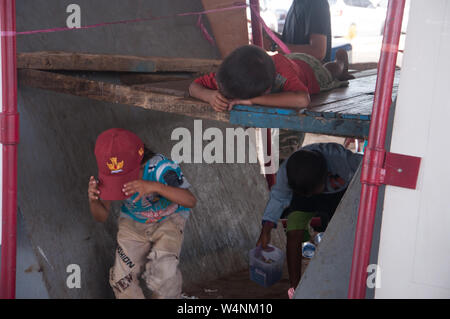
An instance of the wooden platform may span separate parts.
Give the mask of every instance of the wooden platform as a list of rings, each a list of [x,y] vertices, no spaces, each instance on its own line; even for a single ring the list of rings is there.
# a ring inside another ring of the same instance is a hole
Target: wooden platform
[[[356,79],[350,81],[350,86],[312,96],[309,108],[300,111],[289,109],[238,105],[229,113],[217,113],[206,103],[190,98],[187,93],[189,84],[198,73],[213,70],[219,65],[217,60],[176,59],[153,57],[131,57],[98,55],[74,53],[70,54],[49,52],[18,54],[19,83],[27,86],[80,96],[113,103],[125,104],[145,108],[151,110],[178,114],[195,118],[223,121],[242,126],[251,127],[281,128],[313,133],[339,136],[364,138],[368,136],[376,79],[376,70],[370,70],[354,73]],[[393,95],[396,95],[400,71],[397,71],[394,83]]]
[[[332,91],[312,96],[310,107],[299,112],[289,109],[271,108],[256,106],[236,106],[230,114],[230,122],[239,125],[253,127],[279,128],[295,130],[304,132],[339,136],[365,138],[368,136],[373,103],[373,99],[376,81],[376,69],[369,72],[361,72],[357,78],[350,81],[349,87],[336,89]],[[399,71],[397,71],[394,83],[393,96],[396,96],[399,78]],[[358,76],[357,72],[353,75]]]

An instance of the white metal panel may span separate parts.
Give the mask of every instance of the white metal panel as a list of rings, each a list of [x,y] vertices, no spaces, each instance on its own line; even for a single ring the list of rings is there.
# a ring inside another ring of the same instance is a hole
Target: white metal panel
[[[450,162],[449,131],[450,123],[450,2],[445,0],[416,0],[411,2],[409,21],[394,124],[391,151],[397,153],[422,157],[417,190],[411,190],[388,186],[386,189],[379,252],[379,264],[381,268],[381,287],[376,290],[376,298],[450,298]]]

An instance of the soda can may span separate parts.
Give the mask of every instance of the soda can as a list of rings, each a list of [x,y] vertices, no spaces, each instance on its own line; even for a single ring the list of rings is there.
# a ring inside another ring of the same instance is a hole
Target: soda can
[[[314,242],[316,246],[319,245],[322,240],[323,236],[323,234],[325,233],[321,232],[317,234],[314,239]]]
[[[314,256],[316,248],[316,246],[312,243],[308,242],[304,242],[302,245],[302,256],[306,258],[310,259]]]

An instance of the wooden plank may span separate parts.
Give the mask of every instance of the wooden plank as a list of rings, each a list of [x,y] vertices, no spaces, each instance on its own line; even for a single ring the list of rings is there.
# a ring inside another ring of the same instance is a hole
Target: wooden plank
[[[154,92],[167,94],[176,96],[185,97],[189,97],[189,85],[192,83],[193,79],[187,79],[183,80],[166,82],[152,83],[138,85],[134,85],[133,88],[150,92]]]
[[[286,109],[276,109],[270,108],[270,112],[266,112],[265,108],[241,105],[234,108],[230,113],[230,123],[243,126],[251,127],[274,128],[282,128],[305,132],[338,136],[364,138],[368,136],[370,121],[334,118],[317,117],[298,113],[292,110],[286,113]]]
[[[214,111],[208,104],[200,101],[189,98],[182,98],[165,94],[149,92],[135,89],[131,87],[117,84],[98,81],[94,81],[81,78],[49,72],[27,69],[18,71],[20,84],[36,88],[48,90],[84,97],[106,102],[130,105],[140,107],[151,110],[172,113],[197,118],[215,120],[225,122],[229,122],[229,114]]]
[[[333,114],[340,113],[344,113],[349,112],[356,107],[362,104],[371,103],[373,100],[373,95],[365,94],[356,97],[335,102],[336,103],[330,103],[316,107],[308,107],[304,113],[309,114],[315,116],[322,116],[329,113]]]
[[[152,83],[136,85],[131,86],[135,89],[149,92],[153,92],[167,94],[182,97],[189,97],[189,85],[192,83],[193,79],[186,79],[188,80],[183,80],[166,82]]]
[[[19,70],[19,79],[22,84],[38,88],[110,102],[137,106],[152,110],[173,113],[192,117],[222,121],[244,126],[282,128],[314,133],[341,136],[365,138],[368,134],[373,101],[373,93],[369,89],[376,79],[373,75],[355,80],[356,84],[352,87],[342,89],[338,92],[331,92],[319,95],[316,103],[301,111],[295,109],[237,105],[230,113],[217,113],[206,103],[187,97],[187,88],[193,79],[129,86],[56,73],[27,69]],[[398,76],[394,85],[394,95],[398,82]]]
[[[349,86],[347,87],[335,89],[330,91],[311,96],[311,103],[309,108],[313,108],[319,106],[338,102],[344,100],[350,99],[362,95],[369,94],[373,94],[375,90],[377,75],[375,74],[373,75],[365,76],[354,79],[349,81]],[[396,93],[400,77],[400,70],[397,70],[395,74],[394,81],[394,88],[393,93]]]
[[[153,57],[144,57],[120,55],[84,53],[53,51],[43,51],[39,52],[17,53],[17,68],[22,69],[57,70],[103,71],[148,73],[149,72],[189,72],[204,73],[216,71],[222,60],[185,58]]]
[[[214,12],[206,14],[214,36],[216,44],[221,54],[222,58],[226,57],[230,53],[237,48],[241,46],[249,44],[247,17],[246,8],[220,12]],[[202,3],[205,10],[224,8],[231,7],[236,4],[236,0],[202,0]]]
[[[357,78],[359,78],[373,75],[377,75],[377,69],[375,66],[375,68],[358,71],[354,72],[351,70],[349,70],[350,73]],[[401,69],[397,67],[395,72],[399,72]],[[351,69],[352,68],[352,64],[348,67]]]
[[[377,75],[377,70],[376,68],[374,69],[370,69],[354,72],[353,73],[350,69],[349,72],[349,73],[356,77],[354,78],[359,78],[368,76]],[[351,69],[351,66],[350,67]]]
[[[186,79],[193,78],[191,74],[175,73],[129,73],[125,74],[119,74],[119,78],[122,83],[128,85],[136,85],[141,84],[154,83],[174,81],[178,81]]]
[[[330,91],[311,96],[311,102],[310,107],[315,107],[348,99],[358,96],[366,94],[373,93],[375,89],[376,75],[369,76],[350,80],[349,87],[339,88]]]

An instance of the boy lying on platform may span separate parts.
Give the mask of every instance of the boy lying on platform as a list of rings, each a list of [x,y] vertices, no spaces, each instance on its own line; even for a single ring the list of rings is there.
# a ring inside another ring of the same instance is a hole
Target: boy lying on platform
[[[220,66],[217,74],[211,73],[198,78],[191,83],[189,90],[191,96],[209,103],[214,110],[223,112],[231,110],[233,106],[237,104],[295,108],[303,108],[308,106],[310,102],[310,95],[342,86],[348,85],[347,80],[353,78],[348,72],[348,58],[345,50],[338,50],[336,54],[336,61],[327,63],[323,65],[319,60],[305,53],[294,53],[287,55],[277,54],[270,56],[262,49],[256,46],[248,45],[236,49],[226,57]]]

